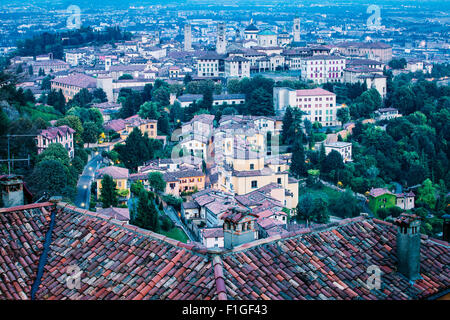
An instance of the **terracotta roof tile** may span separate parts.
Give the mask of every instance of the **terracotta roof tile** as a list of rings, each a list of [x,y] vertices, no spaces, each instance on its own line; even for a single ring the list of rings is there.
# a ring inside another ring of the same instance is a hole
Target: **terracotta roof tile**
[[[41,284],[35,298],[52,300],[67,299],[319,299],[409,299],[424,298],[446,290],[450,286],[449,273],[450,254],[448,244],[425,237],[421,239],[421,279],[412,284],[396,272],[396,226],[373,219],[357,218],[306,230],[291,232],[287,235],[262,239],[223,252],[211,251],[194,243],[184,244],[155,233],[130,226],[104,215],[61,204],[57,207],[48,203],[0,210],[0,299],[30,299],[31,287],[36,278],[38,261],[42,254],[44,237],[49,227],[51,213],[61,209],[56,215],[54,229]],[[366,285],[369,275],[366,270],[372,264],[380,266],[382,273],[382,288],[370,290]],[[67,267],[76,264],[82,270],[80,290],[67,288]]]

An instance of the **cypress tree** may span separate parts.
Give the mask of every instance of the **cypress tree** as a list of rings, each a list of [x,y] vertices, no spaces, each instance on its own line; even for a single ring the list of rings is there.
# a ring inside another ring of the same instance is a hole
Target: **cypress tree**
[[[117,194],[116,183],[111,176],[107,175],[105,175],[102,180],[101,185],[102,186],[101,190],[100,199],[101,199],[103,208],[114,207],[118,206],[118,196]]]

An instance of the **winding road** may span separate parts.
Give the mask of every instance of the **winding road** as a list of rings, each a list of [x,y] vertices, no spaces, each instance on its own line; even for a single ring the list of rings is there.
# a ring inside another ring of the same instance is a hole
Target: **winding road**
[[[77,194],[75,200],[75,206],[85,209],[89,209],[90,197],[90,192],[91,184],[94,179],[95,172],[98,168],[102,160],[102,157],[100,153],[96,154],[91,160],[89,160],[84,169],[82,174],[79,178],[77,186]]]

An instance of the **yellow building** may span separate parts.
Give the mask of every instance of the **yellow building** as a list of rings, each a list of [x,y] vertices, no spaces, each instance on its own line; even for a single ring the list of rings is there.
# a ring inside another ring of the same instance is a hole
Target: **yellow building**
[[[280,185],[286,190],[286,201],[283,201],[287,208],[291,209],[295,208],[298,202],[298,181],[289,176],[289,168],[287,161],[274,157],[266,160],[264,154],[260,152],[256,152],[246,149],[235,148],[233,156],[225,157],[224,161],[223,170],[219,170],[218,187],[223,191],[230,192],[238,195],[242,195],[246,194],[273,183]]]
[[[101,181],[105,175],[111,176],[116,183],[116,187],[118,191],[119,195],[123,195],[119,198],[124,198],[128,199],[130,196],[130,191],[128,183],[129,175],[129,169],[113,166],[102,168],[97,171],[95,177],[97,185],[97,197],[99,200],[102,186]]]

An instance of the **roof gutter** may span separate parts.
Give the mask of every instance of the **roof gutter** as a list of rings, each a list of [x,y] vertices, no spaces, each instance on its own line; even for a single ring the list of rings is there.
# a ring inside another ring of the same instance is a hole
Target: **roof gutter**
[[[57,212],[59,213],[62,209],[56,210],[56,207],[51,214],[49,228],[45,236],[44,244],[44,248],[39,260],[38,268],[36,278],[32,285],[31,292],[31,300],[36,300],[36,293],[40,286],[46,263],[52,240],[52,235],[54,227],[56,220],[56,216]]]

